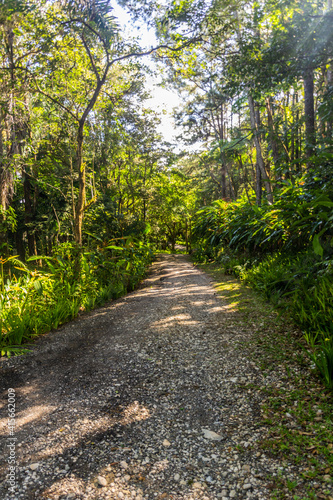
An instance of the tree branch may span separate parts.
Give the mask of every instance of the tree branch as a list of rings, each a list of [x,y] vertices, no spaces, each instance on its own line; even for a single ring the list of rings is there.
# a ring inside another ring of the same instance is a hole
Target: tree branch
[[[167,45],[160,45],[149,50],[145,52],[134,52],[121,56],[110,61],[109,66],[111,66],[115,63],[132,57],[140,57],[152,54],[154,52],[155,52],[160,49],[165,49],[170,50],[173,52],[177,52],[190,45],[197,42],[202,40],[201,36],[196,38],[192,39],[178,47],[171,47]]]
[[[34,75],[27,68],[27,71],[31,74],[36,86],[38,92],[45,96],[47,98],[51,100],[51,101],[59,106],[72,116],[78,123],[79,121],[79,120],[75,114],[68,108],[56,99],[51,96],[42,90],[40,88],[37,82],[35,75]]]
[[[91,52],[83,34],[81,35],[81,39],[85,48],[87,54],[88,54],[92,68],[94,72],[98,82],[100,82],[100,77],[96,66],[92,56]]]

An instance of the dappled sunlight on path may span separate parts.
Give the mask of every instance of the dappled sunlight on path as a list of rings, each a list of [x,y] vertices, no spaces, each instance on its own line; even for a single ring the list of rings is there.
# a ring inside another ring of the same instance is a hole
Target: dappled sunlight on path
[[[259,415],[257,400],[245,397],[236,382],[258,382],[259,375],[254,365],[239,352],[239,344],[249,333],[240,327],[232,308],[218,297],[207,275],[197,269],[183,256],[168,256],[159,257],[140,289],[46,336],[37,343],[33,353],[24,358],[7,361],[4,365],[4,388],[14,385],[17,396],[17,453],[19,469],[19,486],[18,499],[35,498],[111,499],[116,498],[216,499],[221,497],[223,491],[236,491],[239,498],[265,498],[264,486],[259,487],[260,480],[252,477],[252,483],[247,483],[250,473],[246,468],[234,480],[238,457],[234,447],[243,446],[254,458],[259,432],[255,423]],[[2,482],[1,498],[8,499]],[[270,462],[265,456],[262,464],[268,467]],[[6,422],[3,418],[4,434]]]

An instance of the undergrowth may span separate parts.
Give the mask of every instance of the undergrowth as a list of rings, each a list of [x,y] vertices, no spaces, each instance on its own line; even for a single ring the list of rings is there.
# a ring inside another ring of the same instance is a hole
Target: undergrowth
[[[287,182],[280,190],[273,205],[265,204],[260,207],[245,198],[230,203],[220,200],[215,201],[212,206],[204,208],[196,214],[193,231],[193,239],[196,246],[194,260],[198,262],[215,262],[219,264],[226,275],[234,274],[258,291],[278,309],[280,313],[289,317],[300,327],[307,343],[306,353],[317,368],[323,382],[329,389],[333,390],[333,203],[333,196],[331,190],[326,192],[313,189],[311,172],[293,183]]]
[[[0,299],[0,322],[1,334],[0,345],[1,355],[21,354],[27,351],[28,343],[36,336],[57,328],[62,324],[74,318],[82,311],[88,311],[103,304],[110,299],[114,299],[132,290],[142,278],[152,258],[152,251],[145,245],[128,238],[116,242],[112,241],[103,246],[92,249],[81,249],[70,243],[60,245],[52,257],[39,256],[28,259],[27,265],[18,261],[13,257],[1,261],[2,277]],[[11,264],[11,277],[4,277],[4,266]]]

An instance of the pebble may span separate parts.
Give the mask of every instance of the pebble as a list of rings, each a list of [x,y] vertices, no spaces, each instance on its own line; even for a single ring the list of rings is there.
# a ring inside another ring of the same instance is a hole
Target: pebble
[[[211,440],[216,441],[220,441],[223,439],[221,435],[207,429],[202,429],[202,431],[204,435],[205,438]]]
[[[41,464],[37,463],[34,463],[29,466],[31,470],[35,471],[39,466]]]
[[[128,466],[127,462],[123,461],[121,461],[120,464],[121,467],[125,469],[129,468],[128,467]]]
[[[171,446],[171,443],[166,439],[164,439],[163,444],[163,446],[167,447]]]
[[[181,480],[180,479],[180,476],[177,472],[174,476],[174,480],[177,481]]]
[[[102,476],[98,476],[97,479],[98,484],[103,487],[107,486],[107,482],[106,478]]]

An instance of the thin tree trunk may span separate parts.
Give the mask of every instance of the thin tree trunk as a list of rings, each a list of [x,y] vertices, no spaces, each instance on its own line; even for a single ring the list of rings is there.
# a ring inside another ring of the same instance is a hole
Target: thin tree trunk
[[[221,188],[221,199],[225,199],[227,195],[226,192],[226,166],[225,157],[224,153],[222,149],[222,145],[224,138],[224,116],[223,103],[221,106],[221,113],[218,134],[219,132],[220,148],[221,169],[220,173],[221,183],[220,182]]]
[[[332,92],[333,88],[333,68],[332,64],[331,64],[327,71],[327,91],[328,91]],[[329,116],[331,117],[327,120],[326,127],[326,136],[329,141],[332,137],[332,128],[333,130],[332,123],[332,116]],[[332,9],[332,0],[330,5],[329,9]]]
[[[72,214],[73,226],[74,228],[75,214],[75,207],[74,188],[74,184],[73,171],[73,167],[72,156],[70,159],[70,168],[71,186],[71,191],[72,209]]]
[[[267,173],[265,168],[260,141],[259,134],[259,129],[255,114],[255,108],[254,101],[252,95],[248,92],[248,99],[250,111],[250,117],[251,125],[254,135],[254,139],[256,150],[256,161],[257,165],[256,172],[256,177],[257,181],[256,183],[257,201],[259,200],[261,189],[259,190],[259,181],[258,168],[260,171],[260,177],[263,181],[265,185],[267,195],[267,199],[269,203],[273,203],[273,196],[270,181]]]
[[[275,134],[273,117],[272,104],[272,98],[268,97],[266,100],[267,117],[268,123],[269,135],[272,151],[274,163],[275,168],[278,168],[279,164],[279,155],[277,143],[275,139]]]
[[[316,138],[315,135],[315,121],[314,98],[314,74],[312,69],[308,68],[304,73],[303,77],[304,89],[304,102],[305,124],[305,133],[306,143],[305,148],[306,156],[309,160],[309,158],[314,155],[315,151]],[[311,165],[308,161],[308,167]]]
[[[76,161],[77,169],[79,177],[79,193],[75,211],[75,221],[74,232],[75,242],[80,246],[82,246],[82,225],[83,221],[84,211],[86,196],[85,189],[86,191],[86,177],[85,166],[82,160],[83,150],[83,135],[84,123],[81,119],[79,126],[77,140],[77,154]]]
[[[255,187],[256,195],[256,204],[257,206],[261,206],[262,194],[262,190],[261,173],[260,168],[257,161],[256,166],[256,189]]]
[[[186,252],[187,254],[189,249],[188,244],[188,220],[186,216],[185,227],[185,232],[186,248]]]
[[[104,84],[105,83],[109,67],[107,67],[105,71],[102,79],[98,80],[94,93],[80,119],[79,122],[77,137],[77,142],[76,165],[79,177],[79,193],[76,208],[75,219],[74,234],[75,242],[80,246],[82,246],[82,227],[85,207],[86,195],[86,177],[85,166],[83,162],[83,151],[84,129],[86,120],[90,112],[93,108]]]
[[[35,233],[32,229],[31,225],[33,221],[33,205],[31,195],[31,187],[30,176],[26,170],[23,174],[24,199],[25,201],[25,220],[27,235],[29,256],[37,255],[36,240]]]
[[[25,249],[23,241],[23,232],[20,227],[19,229],[16,230],[15,235],[15,239],[16,251],[22,261],[26,260],[25,259]]]
[[[298,93],[297,91],[295,97],[296,107],[297,105],[296,114],[296,133],[295,150],[296,168],[296,172],[300,174],[301,168],[301,166],[299,161],[300,155],[300,140],[301,130],[299,126],[299,119],[298,98]]]

